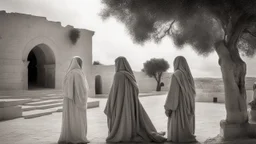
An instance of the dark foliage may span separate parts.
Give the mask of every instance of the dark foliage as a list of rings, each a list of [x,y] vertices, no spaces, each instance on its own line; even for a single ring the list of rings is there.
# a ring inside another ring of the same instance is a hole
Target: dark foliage
[[[98,61],[94,61],[93,64],[94,65],[103,65]]]
[[[69,35],[70,41],[71,39],[72,44],[76,44],[77,41],[80,37],[80,31],[79,30],[74,28],[75,29],[71,29]]]
[[[144,67],[142,71],[146,73],[149,77],[153,77],[157,75],[159,73],[161,73],[167,71],[169,68],[169,64],[166,60],[162,59],[153,58],[147,61],[143,64],[144,66]]]
[[[176,45],[181,48],[187,44],[192,45],[198,54],[206,55],[213,51],[215,42],[222,40],[228,40],[229,36],[231,35],[236,24],[239,20],[238,18],[245,15],[249,18],[245,20],[245,27],[240,35],[237,46],[246,56],[253,56],[255,52],[256,24],[256,0],[102,0],[102,2],[105,6],[101,14],[103,19],[113,16],[123,23],[124,23],[133,39],[137,43],[142,44],[147,41],[153,40],[156,42],[160,42],[163,37],[168,36],[172,37]]]

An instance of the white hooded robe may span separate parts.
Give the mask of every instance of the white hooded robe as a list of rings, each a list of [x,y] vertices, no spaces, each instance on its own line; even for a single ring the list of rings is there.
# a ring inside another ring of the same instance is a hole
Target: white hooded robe
[[[62,123],[61,134],[59,139],[59,143],[88,143],[87,136],[87,102],[88,92],[89,90],[86,78],[81,68],[78,63],[76,58],[73,58],[70,65],[69,69],[65,77],[64,84],[63,88],[64,88],[63,112],[62,119]]]

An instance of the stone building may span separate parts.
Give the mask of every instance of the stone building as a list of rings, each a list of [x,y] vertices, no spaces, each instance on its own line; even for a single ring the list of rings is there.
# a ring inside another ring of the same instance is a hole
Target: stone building
[[[7,13],[4,11],[0,11],[0,91],[7,90],[19,90],[51,88],[54,89],[61,89],[65,73],[73,56],[79,56],[84,60],[83,67],[85,73],[86,73],[91,90],[91,94],[94,95],[94,88],[92,85],[91,77],[92,69],[92,37],[95,32],[85,29],[78,29],[80,32],[80,36],[75,45],[71,43],[69,36],[70,31],[75,28],[71,26],[63,27],[60,22],[55,22],[49,21],[44,17],[39,17],[30,15],[15,13]]]

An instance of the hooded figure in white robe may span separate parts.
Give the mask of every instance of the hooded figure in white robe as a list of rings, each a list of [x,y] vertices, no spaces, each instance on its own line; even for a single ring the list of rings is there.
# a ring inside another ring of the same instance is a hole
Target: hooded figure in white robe
[[[115,61],[116,71],[112,87],[109,96],[104,112],[107,116],[109,132],[108,131],[108,136],[106,140],[108,142],[163,142],[167,140],[162,136],[166,133],[157,133],[155,128],[149,117],[141,104],[138,97],[139,93],[139,89],[132,70],[126,58],[122,57],[118,57]]]
[[[63,106],[62,123],[61,134],[58,143],[62,144],[63,143],[71,143],[75,144],[80,143],[88,143],[87,136],[87,101],[89,89],[85,74],[83,73],[82,68],[82,59],[76,56],[72,60],[64,80],[64,87],[63,85],[64,95]]]
[[[165,112],[168,117],[168,126],[167,141],[178,142],[196,142],[195,135],[194,137],[195,129],[195,94],[196,94],[195,90],[195,86],[193,78],[191,74],[190,69],[185,58],[183,56],[179,56],[175,58],[174,63],[174,73],[172,76],[171,80],[170,89],[164,107],[166,111],[167,112]]]

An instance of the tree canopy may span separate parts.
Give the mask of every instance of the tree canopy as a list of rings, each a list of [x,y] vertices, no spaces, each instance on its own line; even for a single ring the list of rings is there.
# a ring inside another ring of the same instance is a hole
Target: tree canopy
[[[142,44],[147,41],[154,40],[155,42],[159,42],[166,36],[170,36],[176,45],[180,48],[187,44],[191,45],[195,51],[202,55],[206,55],[213,51],[215,43],[224,39],[226,46],[234,40],[235,42],[236,48],[240,49],[245,55],[252,56],[255,54],[256,38],[256,0],[102,0],[102,2],[105,6],[101,14],[103,19],[114,17],[124,23],[133,39],[137,43]]]
[[[162,59],[153,58],[147,61],[143,64],[144,66],[145,67],[141,70],[144,72],[150,77],[154,77],[157,76],[158,73],[161,73],[167,71],[169,68],[169,63],[165,60],[161,58]]]

